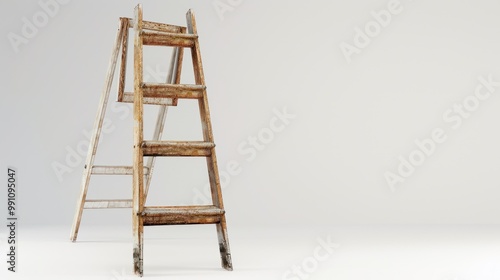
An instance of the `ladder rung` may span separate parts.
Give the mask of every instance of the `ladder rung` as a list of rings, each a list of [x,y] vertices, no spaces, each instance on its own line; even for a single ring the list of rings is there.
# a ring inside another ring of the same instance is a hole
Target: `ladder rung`
[[[143,40],[144,45],[166,46],[181,47],[193,47],[196,39],[198,38],[198,35],[192,34],[178,33],[154,32],[142,31],[141,33]]]
[[[144,98],[174,98],[195,99],[203,98],[203,94],[207,86],[201,85],[172,84],[158,83],[144,83],[142,86]]]
[[[152,225],[164,225],[187,224],[211,224],[220,222],[222,216],[225,212],[224,210],[212,205],[200,205],[198,206],[167,206],[145,207],[142,213],[144,224],[145,226]]]
[[[174,25],[162,23],[147,21],[143,21],[143,29],[147,30],[151,30],[165,32],[169,32],[174,33],[181,32],[186,29],[185,28],[185,27]],[[127,18],[129,22],[129,26],[130,28],[134,28],[134,20],[131,18]]]
[[[84,206],[85,209],[96,209],[115,208],[131,208],[132,206],[132,200],[130,199],[119,199],[115,200],[86,200]]]
[[[215,147],[215,144],[210,142],[196,141],[143,141],[142,147],[144,156],[211,156],[211,149]]]
[[[170,98],[162,98],[150,97],[146,97],[144,98],[143,99],[143,104],[162,105],[166,105],[173,106],[175,105],[172,99]],[[133,93],[131,92],[125,92],[123,97],[122,102],[129,103],[133,103],[133,98],[134,100]]]
[[[91,174],[98,175],[132,175],[133,173],[133,167],[131,166],[100,166],[94,165],[92,168]],[[148,175],[149,171],[148,167],[144,167],[144,175]]]

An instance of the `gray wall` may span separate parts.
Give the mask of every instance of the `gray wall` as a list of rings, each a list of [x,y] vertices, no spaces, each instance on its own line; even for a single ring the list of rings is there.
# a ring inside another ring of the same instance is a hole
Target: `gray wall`
[[[500,103],[500,34],[499,1],[366,1],[262,1],[212,0],[208,1],[148,1],[143,3],[144,19],[184,25],[187,8],[193,8],[196,15],[221,174],[225,183],[223,193],[230,224],[489,224],[500,222],[500,160],[499,134]],[[19,215],[24,224],[71,224],[80,183],[89,132],[93,124],[119,17],[133,15],[134,1],[43,1],[2,1],[0,7],[3,23],[0,28],[1,40],[3,98],[0,111],[2,123],[1,167],[14,166],[19,170]],[[203,159],[161,159],[152,186],[149,204],[187,204],[205,202],[206,172]],[[108,122],[95,164],[130,164],[132,135],[131,106],[112,103],[108,111]],[[180,100],[179,106],[169,110],[165,139],[200,139],[199,117],[195,102]],[[131,196],[131,177],[93,178],[88,196],[95,198]],[[146,75],[150,81],[161,81],[167,69],[169,50],[147,48],[145,53]],[[129,223],[129,210],[93,210],[84,213],[84,224]],[[146,107],[146,135],[151,133],[156,108]],[[193,76],[188,58],[184,63],[183,83],[192,83]],[[128,72],[129,90],[133,75]],[[1,199],[1,209],[5,209],[5,199]],[[44,9],[40,3],[53,3]],[[115,99],[116,83],[111,94]]]

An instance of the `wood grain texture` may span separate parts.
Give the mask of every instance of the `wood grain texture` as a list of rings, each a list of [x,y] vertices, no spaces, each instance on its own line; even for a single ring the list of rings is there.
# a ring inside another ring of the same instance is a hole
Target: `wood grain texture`
[[[143,212],[144,222],[145,225],[168,225],[191,224],[212,224],[220,222],[221,216],[224,214],[225,210],[209,205],[202,205],[200,206],[172,206],[150,207],[145,207]]]
[[[143,141],[142,147],[144,156],[210,156],[215,145],[214,143],[199,141]]]
[[[178,33],[185,27],[174,25],[168,24],[149,21],[145,21],[143,20],[142,24],[142,29],[145,30],[149,30],[162,32],[171,33]],[[130,18],[128,18],[129,22],[129,26],[134,29],[134,19]]]
[[[184,54],[184,48],[178,47],[175,48],[175,49],[177,53],[176,61],[175,62],[174,75],[172,84],[180,84],[181,79],[182,65]],[[181,33],[185,33],[187,32],[187,28],[185,27],[181,27],[180,32]],[[174,98],[173,100],[174,106],[177,106],[178,99]]]
[[[144,202],[144,191],[143,186],[144,180],[143,175],[143,155],[141,146],[143,141],[143,98],[142,94],[143,72],[143,48],[141,35],[142,33],[142,7],[139,3],[135,9],[134,32],[134,98],[134,136],[133,159],[133,204],[132,202],[133,236],[134,243],[133,250],[134,273],[139,276],[143,276],[143,219],[141,214],[143,210]]]
[[[151,32],[143,31],[142,34],[144,40],[143,41],[144,45],[157,46],[162,46],[183,47],[193,47],[198,36],[193,34],[171,33]]]
[[[173,84],[155,83],[145,83],[142,85],[144,97],[153,98],[168,98],[191,99],[197,99],[202,98],[206,88],[204,85]]]
[[[128,46],[129,24],[129,20],[126,18],[120,18],[120,20],[122,24],[123,34],[121,42],[121,55],[120,72],[119,76],[118,95],[117,100],[118,102],[122,102],[124,93],[125,85],[126,72],[127,60]]]

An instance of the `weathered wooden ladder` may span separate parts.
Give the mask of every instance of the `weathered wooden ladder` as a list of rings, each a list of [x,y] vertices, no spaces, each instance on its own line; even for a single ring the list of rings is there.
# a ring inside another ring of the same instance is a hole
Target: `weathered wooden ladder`
[[[87,157],[81,185],[81,189],[71,234],[71,240],[75,241],[77,237],[82,215],[84,209],[132,208],[134,243],[133,255],[134,263],[134,273],[143,276],[143,226],[191,224],[216,224],[219,246],[223,269],[232,270],[232,264],[226,228],[225,212],[222,197],[207,97],[195,19],[193,12],[189,10],[187,14],[187,27],[146,21],[142,21],[142,8],[139,4],[135,9],[135,19],[121,18],[103,92],[101,98]],[[145,205],[156,158],[164,156],[199,156],[206,157],[213,205],[185,206],[159,206],[149,207]],[[120,50],[121,56],[120,79],[118,89],[118,101],[133,103],[134,118],[133,166],[102,166],[94,165],[94,158],[96,153],[113,78]],[[179,99],[198,99],[203,133],[203,141],[165,141],[161,140],[168,106],[176,106]],[[133,175],[133,198],[126,200],[87,200],[87,194],[91,175]],[[166,83],[143,83],[143,45],[174,47],[169,71]],[[124,92],[129,27],[134,29],[134,93]],[[152,140],[144,140],[143,131],[143,104],[152,104],[160,106],[154,133]],[[192,57],[195,81],[194,85],[180,84],[180,78],[184,48],[190,48]],[[143,158],[148,156],[148,162],[144,164]]]

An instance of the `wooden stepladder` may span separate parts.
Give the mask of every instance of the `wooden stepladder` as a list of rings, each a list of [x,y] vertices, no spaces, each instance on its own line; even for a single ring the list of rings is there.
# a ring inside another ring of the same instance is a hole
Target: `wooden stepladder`
[[[81,189],[70,239],[74,242],[77,237],[82,215],[84,209],[132,208],[134,243],[133,251],[134,271],[137,275],[143,276],[143,234],[144,226],[198,224],[216,224],[222,267],[232,271],[232,263],[227,234],[225,214],[222,197],[206,90],[195,19],[193,12],[189,10],[187,14],[187,27],[146,21],[142,20],[142,8],[139,4],[135,9],[135,19],[120,18],[120,23],[97,116],[94,125],[94,133],[91,139],[81,185]],[[156,157],[193,157],[206,157],[213,205],[171,206],[146,206],[146,200],[153,172]],[[120,50],[121,56],[120,79],[118,89],[118,101],[133,103],[134,119],[133,166],[103,166],[93,165],[114,74]],[[179,99],[198,99],[203,135],[203,141],[166,141],[161,139],[168,106],[176,106]],[[133,175],[133,198],[125,200],[90,200],[86,199],[91,175]],[[144,83],[143,78],[143,45],[174,47],[169,71],[166,83]],[[129,28],[134,28],[134,93],[124,92]],[[143,104],[154,104],[160,107],[152,140],[144,140],[143,129]],[[180,78],[184,48],[190,48],[194,70],[195,84],[180,84]],[[148,157],[147,163],[144,162],[144,157]]]

